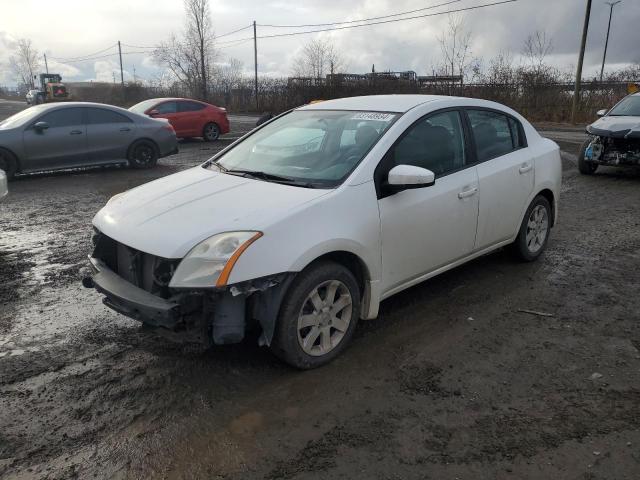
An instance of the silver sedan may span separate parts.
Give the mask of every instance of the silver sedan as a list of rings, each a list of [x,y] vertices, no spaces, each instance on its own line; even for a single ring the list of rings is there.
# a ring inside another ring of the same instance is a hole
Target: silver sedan
[[[46,104],[30,107],[0,122],[0,166],[10,180],[15,174],[83,167],[125,163],[134,168],[149,168],[154,166],[159,158],[178,152],[176,134],[166,119],[154,119],[112,106],[93,103],[70,102],[68,103]]]

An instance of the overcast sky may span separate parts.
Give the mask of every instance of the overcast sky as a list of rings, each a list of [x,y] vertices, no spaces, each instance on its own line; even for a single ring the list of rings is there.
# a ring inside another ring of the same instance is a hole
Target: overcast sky
[[[0,29],[0,85],[15,85],[15,80],[6,63],[16,38],[31,38],[39,52],[47,52],[50,72],[60,72],[67,81],[99,80],[112,81],[114,71],[119,76],[116,56],[82,62],[57,60],[74,58],[107,49],[118,41],[135,47],[123,46],[125,78],[132,78],[134,69],[138,78],[147,79],[159,76],[163,69],[156,65],[148,53],[129,54],[157,44],[173,32],[179,33],[183,26],[183,9],[181,0],[111,0],[107,1],[65,0],[53,3],[49,0],[1,0]],[[413,70],[421,74],[431,73],[431,67],[440,61],[441,55],[437,37],[446,25],[446,15],[442,15],[383,25],[280,38],[258,40],[259,73],[280,76],[289,75],[292,59],[306,42],[317,36],[330,39],[342,53],[349,72],[360,73],[370,71],[373,63],[377,70]],[[472,11],[462,14],[472,37],[472,54],[486,61],[500,51],[512,51],[517,58],[526,37],[537,29],[546,31],[554,46],[551,62],[564,69],[575,69],[586,0],[519,0],[515,2]],[[310,24],[342,21],[381,16],[443,3],[447,0],[234,0],[211,0],[211,12],[216,34],[220,35],[248,25],[254,20],[261,24]],[[624,0],[615,8],[606,68],[614,68],[640,61],[639,38],[640,0]],[[585,75],[592,75],[600,68],[609,9],[603,0],[594,0],[585,61]],[[241,59],[248,74],[253,71],[253,42],[247,42],[234,46],[221,46],[221,62],[230,57]],[[497,0],[461,0],[450,5],[421,13],[428,13],[489,3]],[[250,37],[253,30],[249,29],[219,39],[220,42]],[[258,36],[295,30],[258,27]],[[100,54],[116,53],[115,46]]]

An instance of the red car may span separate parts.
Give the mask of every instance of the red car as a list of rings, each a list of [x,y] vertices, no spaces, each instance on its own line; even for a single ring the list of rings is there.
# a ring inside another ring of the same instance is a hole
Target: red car
[[[196,100],[179,98],[157,98],[143,101],[129,108],[130,111],[156,118],[165,118],[169,120],[179,138],[201,137],[206,141],[216,141],[220,135],[230,132],[226,109]]]

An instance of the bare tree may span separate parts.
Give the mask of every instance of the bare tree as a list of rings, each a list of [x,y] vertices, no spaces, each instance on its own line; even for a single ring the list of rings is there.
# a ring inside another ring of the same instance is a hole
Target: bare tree
[[[33,87],[34,85],[34,74],[40,67],[39,54],[33,45],[31,40],[23,38],[17,40],[14,51],[14,53],[9,59],[10,68],[18,77],[22,84]]]
[[[538,74],[542,74],[546,69],[545,61],[548,56],[553,50],[552,38],[547,38],[546,32],[538,30],[528,36],[524,43],[522,53],[526,59],[529,67]]]
[[[182,37],[178,37],[174,34],[170,37],[169,41],[161,43],[154,52],[154,58],[160,63],[166,65],[178,81],[184,85],[195,96],[199,96],[202,100],[207,100],[208,94],[208,83],[211,77],[216,55],[214,44],[214,34],[210,15],[209,0],[184,0],[186,19],[186,26]]]
[[[451,76],[460,75],[463,79],[471,63],[472,57],[472,53],[470,48],[471,40],[471,32],[466,29],[462,16],[449,14],[448,19],[448,23],[446,28],[438,38],[440,44],[443,57],[445,72]]]
[[[298,56],[294,58],[292,72],[294,76],[301,77],[309,77],[317,79],[324,78],[327,73],[335,73],[344,69],[344,60],[332,43],[327,40],[319,39],[314,39],[306,44]]]
[[[215,77],[214,81],[217,91],[220,91],[224,94],[226,106],[230,103],[232,89],[238,87],[242,84],[243,76],[243,70],[244,66],[243,62],[235,58],[229,58],[227,63],[216,66],[214,73]]]

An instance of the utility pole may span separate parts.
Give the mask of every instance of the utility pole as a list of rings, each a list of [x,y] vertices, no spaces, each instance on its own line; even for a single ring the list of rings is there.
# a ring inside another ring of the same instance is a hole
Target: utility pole
[[[258,71],[257,48],[257,41],[256,26],[256,22],[254,19],[253,23],[254,43],[254,71],[255,75],[254,86],[255,91],[256,111],[258,113],[260,113],[259,107],[258,90]]]
[[[583,63],[589,24],[592,0],[587,0],[585,16],[582,35],[581,44],[578,61],[575,84],[571,120],[573,124],[575,122],[578,106],[580,99],[581,80]]]
[[[46,71],[47,75],[49,73],[47,60],[46,53],[43,53],[45,66]]]
[[[121,43],[119,40],[118,43],[119,58],[120,66],[120,71],[121,81],[121,85],[124,89],[123,67],[122,60]]]
[[[613,7],[622,1],[620,0],[613,2],[604,2],[610,6],[610,14],[609,18],[605,44],[604,50],[601,70],[600,75],[600,84],[603,80],[603,72],[604,70],[607,51],[612,17]]]

